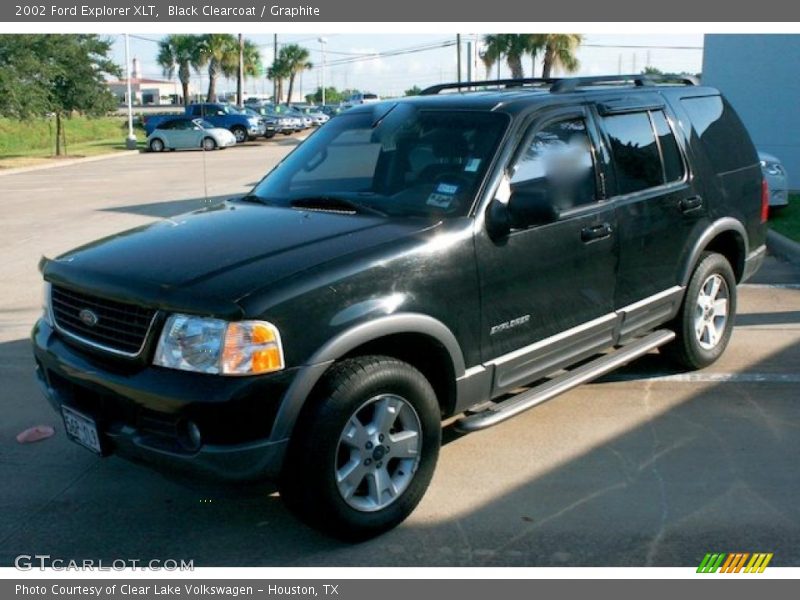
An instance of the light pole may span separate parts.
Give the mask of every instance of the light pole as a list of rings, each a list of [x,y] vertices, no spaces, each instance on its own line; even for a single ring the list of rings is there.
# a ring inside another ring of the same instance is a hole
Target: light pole
[[[321,84],[321,104],[324,106],[326,103],[326,85],[325,81],[326,59],[326,52],[325,50],[327,42],[327,38],[321,37],[317,39],[320,44],[322,55],[322,61]]]
[[[131,72],[130,65],[129,35],[126,32],[125,37],[125,49],[126,71],[127,93],[128,130],[128,135],[126,139],[126,148],[130,150],[136,149],[137,145],[137,140],[133,130],[132,97]]]

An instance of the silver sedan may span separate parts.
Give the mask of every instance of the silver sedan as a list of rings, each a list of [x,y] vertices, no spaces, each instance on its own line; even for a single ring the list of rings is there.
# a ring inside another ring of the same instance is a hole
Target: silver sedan
[[[788,206],[788,176],[780,160],[776,157],[765,152],[759,151],[758,153],[764,177],[767,182],[769,193],[769,206],[773,208]]]
[[[158,152],[166,150],[191,149],[198,149],[209,150],[222,149],[236,144],[235,136],[227,129],[215,127],[211,124],[201,119],[176,118],[167,120],[160,124],[147,138],[148,147],[151,151]]]

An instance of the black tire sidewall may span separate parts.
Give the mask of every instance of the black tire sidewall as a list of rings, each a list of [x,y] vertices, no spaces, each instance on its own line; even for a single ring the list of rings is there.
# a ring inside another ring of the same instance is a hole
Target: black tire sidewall
[[[154,139],[150,141],[149,146],[151,151],[154,152],[159,152],[163,151],[166,147],[163,141],[159,138],[154,138]],[[162,146],[159,148],[154,147],[154,145],[158,145],[159,144]]]
[[[248,139],[247,130],[242,127],[238,126],[232,128],[231,131],[236,139],[236,143],[245,143]],[[239,131],[240,135],[236,135]],[[241,135],[241,139],[239,139]]]
[[[213,138],[209,137],[204,137],[201,143],[201,148],[208,151],[212,151],[216,149],[217,148],[217,144],[215,140]],[[211,142],[211,146],[207,148],[206,144],[207,140]]]
[[[405,519],[421,500],[433,475],[441,442],[441,424],[439,407],[434,392],[424,376],[408,364],[387,357],[370,357],[356,362],[348,361],[325,378],[318,391],[303,411],[292,438],[284,478],[287,503],[303,520],[337,537],[351,541],[366,539],[392,528]],[[336,453],[341,433],[350,417],[370,399],[387,392],[403,397],[416,411],[422,430],[420,463],[410,484],[394,502],[385,508],[374,512],[363,512],[350,507],[340,495],[334,476]]]
[[[680,341],[684,346],[683,351],[691,367],[700,368],[713,364],[724,352],[732,335],[737,305],[737,293],[735,275],[728,261],[724,256],[714,253],[709,253],[702,258],[691,278],[687,291],[681,318],[681,337]],[[713,274],[718,274],[723,278],[728,288],[728,313],[724,333],[719,343],[712,350],[701,347],[695,333],[694,314],[697,299],[704,282]]]

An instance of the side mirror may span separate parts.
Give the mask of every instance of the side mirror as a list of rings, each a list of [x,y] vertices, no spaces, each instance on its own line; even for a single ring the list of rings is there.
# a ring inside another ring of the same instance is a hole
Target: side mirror
[[[217,116],[224,116],[225,114],[225,112],[221,110],[218,110],[216,113]]]
[[[508,211],[510,215],[512,228],[521,229],[537,225],[542,225],[554,222],[559,218],[559,211],[553,204],[547,189],[542,187],[527,188],[512,190],[508,205]]]

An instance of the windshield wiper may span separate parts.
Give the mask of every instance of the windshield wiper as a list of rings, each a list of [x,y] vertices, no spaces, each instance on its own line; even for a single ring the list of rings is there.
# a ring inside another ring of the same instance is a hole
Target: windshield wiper
[[[262,197],[251,193],[239,198],[239,201],[246,202],[263,204],[264,205],[270,205],[271,203],[266,199]]]
[[[351,214],[359,213],[387,217],[387,213],[379,209],[355,201],[350,199],[336,196],[326,195],[304,197],[292,200],[291,205],[296,208],[303,208],[311,210],[322,210],[334,212],[343,212]]]

